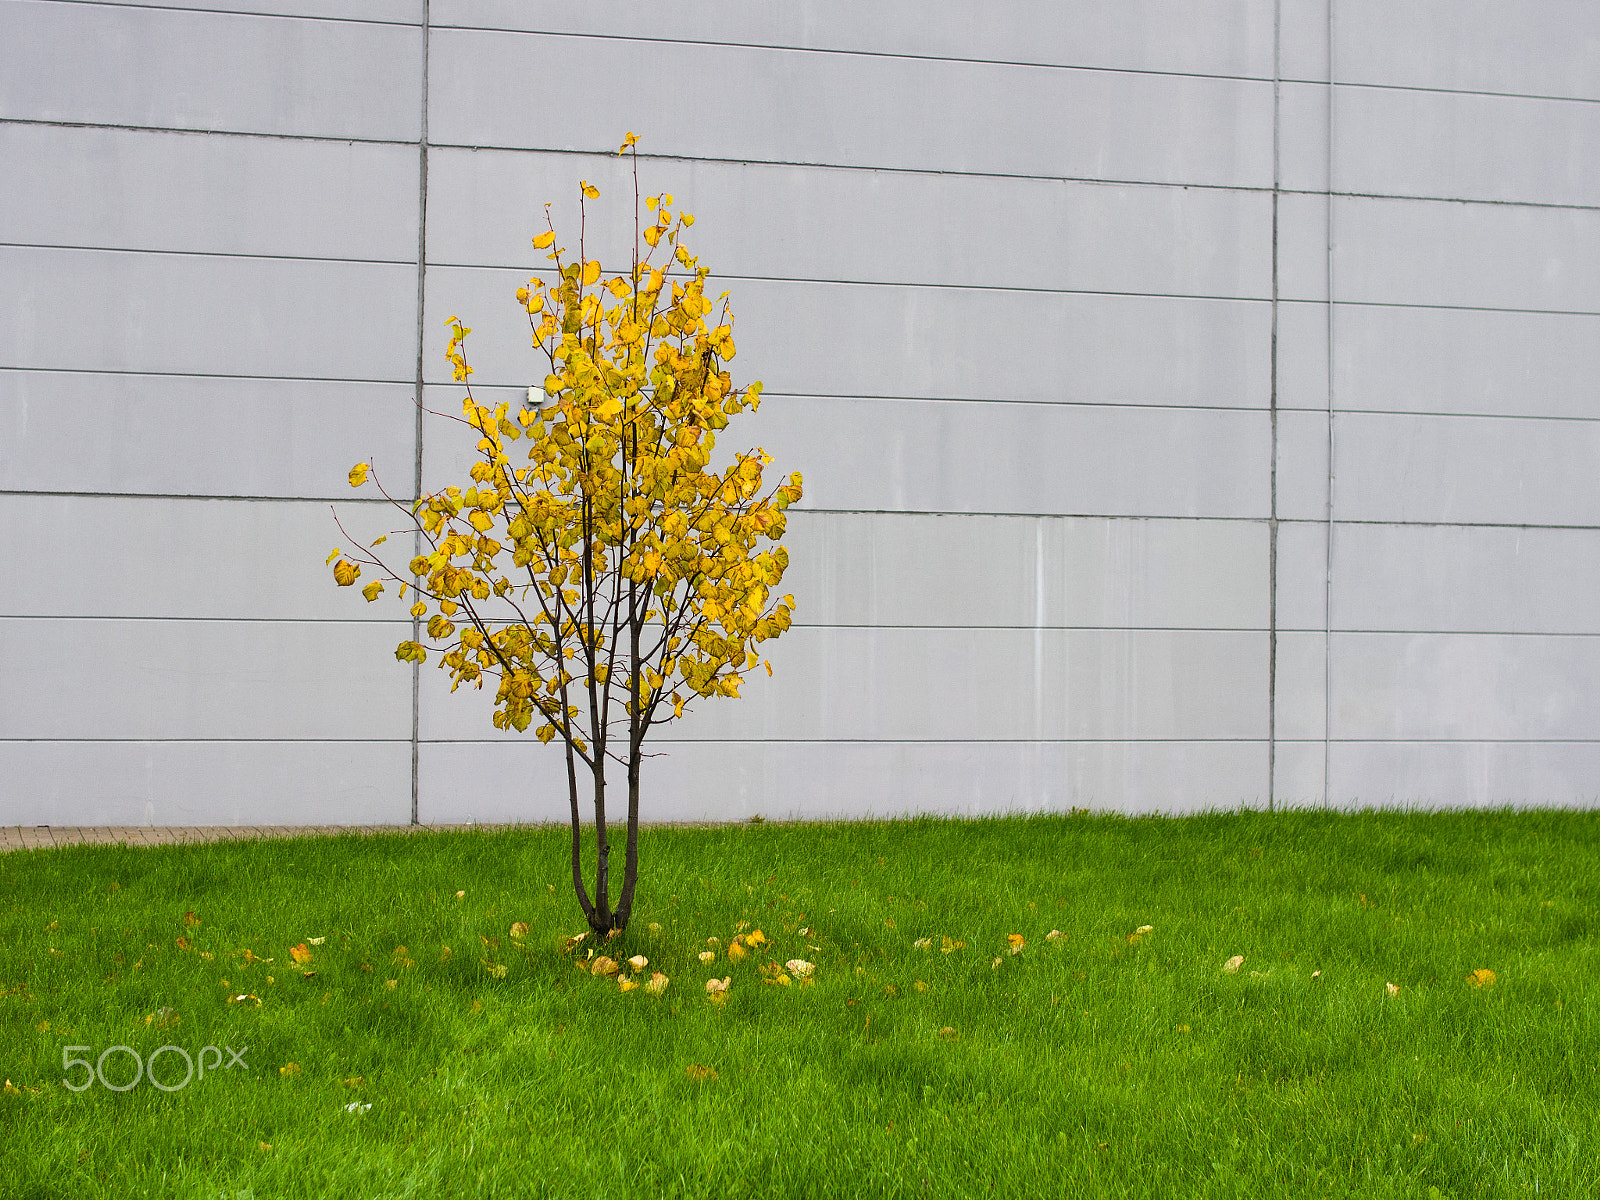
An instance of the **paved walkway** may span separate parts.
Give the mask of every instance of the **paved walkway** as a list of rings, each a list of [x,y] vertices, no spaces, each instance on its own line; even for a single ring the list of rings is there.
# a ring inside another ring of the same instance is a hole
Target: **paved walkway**
[[[338,835],[346,833],[365,834],[476,829],[490,830],[507,829],[512,825],[474,825],[250,826],[111,827],[93,826],[0,826],[0,852],[23,849],[43,849],[82,845],[127,845],[135,847],[222,841]]]

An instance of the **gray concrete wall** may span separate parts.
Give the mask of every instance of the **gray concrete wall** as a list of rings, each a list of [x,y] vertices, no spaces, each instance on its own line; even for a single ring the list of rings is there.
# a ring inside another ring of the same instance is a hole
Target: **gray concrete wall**
[[[1600,578],[1600,209],[1600,7],[1571,0],[1163,0],[978,3],[596,5],[497,0],[231,0],[225,5],[0,0],[9,65],[0,80],[0,823],[381,823],[423,821],[542,819],[565,814],[559,753],[490,728],[486,703],[394,662],[402,611],[333,587],[322,559],[340,539],[327,505],[370,534],[389,523],[343,481],[357,459],[405,489],[456,478],[468,459],[443,422],[415,435],[413,393],[452,409],[443,318],[460,313],[485,397],[541,376],[510,293],[544,259],[529,246],[547,198],[569,224],[579,176],[602,188],[593,216],[624,213],[632,189],[612,151],[628,129],[644,136],[643,182],[698,214],[694,246],[734,294],[741,379],[762,378],[769,398],[742,434],[808,480],[789,538],[800,620],[772,654],[777,674],[665,731],[646,773],[651,818],[1095,807],[1137,811],[1296,803],[1593,803],[1600,794],[1600,620],[1590,599]]]

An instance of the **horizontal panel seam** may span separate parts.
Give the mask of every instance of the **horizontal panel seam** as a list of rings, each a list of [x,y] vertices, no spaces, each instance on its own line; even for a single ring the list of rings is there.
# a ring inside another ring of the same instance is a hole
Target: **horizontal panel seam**
[[[942,624],[866,623],[809,623],[796,620],[790,628],[817,631],[841,630],[957,632],[1127,632],[1253,635],[1267,633],[1265,626],[1205,626],[1052,624],[1024,625],[949,623]],[[409,627],[409,618],[337,618],[202,616],[158,614],[92,614],[0,613],[0,621],[58,621],[200,623],[230,624],[241,623],[268,624],[338,624],[368,626],[388,624]],[[487,619],[487,625],[498,626],[507,623],[508,618]]]
[[[266,12],[238,9],[209,8],[192,6],[124,3],[120,0],[46,0],[51,3],[155,13],[172,12],[208,16],[236,16],[274,20],[311,21],[323,23],[368,25],[421,30],[421,21],[405,21],[324,15]]]
[[[229,259],[395,266],[416,270],[415,259],[394,259],[236,251],[225,251],[163,247],[117,246],[11,241],[0,241],[0,248],[63,251],[183,258],[222,258]]]

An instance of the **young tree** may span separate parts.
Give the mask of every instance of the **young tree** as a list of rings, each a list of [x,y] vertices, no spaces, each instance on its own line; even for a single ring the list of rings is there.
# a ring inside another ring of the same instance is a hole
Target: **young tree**
[[[763,492],[764,451],[739,452],[721,471],[710,466],[717,433],[736,415],[759,406],[761,383],[736,388],[725,365],[736,355],[727,293],[714,302],[705,295],[708,271],[681,241],[694,216],[673,210],[669,193],[645,199],[649,223],[641,226],[636,139],[631,133],[619,153],[633,152],[635,239],[629,268],[611,276],[583,250],[570,262],[551,224],[533,241],[555,265],[516,291],[550,371],[520,411],[477,404],[471,392],[464,340],[471,331],[453,316],[447,356],[467,393],[458,419],[478,436],[468,487],[450,486],[408,504],[388,494],[367,462],[350,470],[353,487],[371,480],[406,516],[422,550],[400,574],[377,553],[383,537],[332,563],[336,583],[351,587],[366,566],[380,576],[362,589],[370,603],[392,582],[416,594],[410,610],[457,686],[495,686],[494,724],[563,743],[570,794],[572,884],[590,927],[601,935],[627,926],[636,883],[641,764],[649,731],[684,715],[696,697],[737,696],[744,674],[764,664],[755,647],[790,628],[794,599],[775,593],[787,566],[784,510],[802,496],[800,473]],[[611,762],[626,769],[628,798],[625,862],[620,897],[611,907],[606,770]],[[593,900],[586,889],[580,854],[580,775],[587,772],[598,844]],[[402,662],[425,662],[429,649],[410,639],[395,650]],[[580,183],[580,215],[599,189]],[[513,462],[522,441],[526,466]]]

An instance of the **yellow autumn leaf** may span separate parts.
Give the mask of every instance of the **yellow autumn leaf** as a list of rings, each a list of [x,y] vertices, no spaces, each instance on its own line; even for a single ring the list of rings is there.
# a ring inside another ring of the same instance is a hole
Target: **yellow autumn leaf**
[[[351,586],[360,574],[360,567],[346,559],[340,559],[334,566],[333,570],[336,583],[340,586]]]
[[[639,139],[637,135],[630,131],[625,137],[617,153],[621,154],[630,148],[636,146]]]
[[[757,928],[745,936],[745,942],[750,946],[758,949],[769,941],[761,930]]]
[[[642,971],[648,964],[649,960],[644,955],[634,955],[627,960],[629,967],[636,972]]]
[[[533,246],[537,249],[546,249],[554,243],[555,239],[555,235],[554,231],[548,231],[538,235],[532,239]]]
[[[369,603],[375,601],[379,595],[384,591],[384,584],[380,581],[372,581],[361,590],[364,597]]]
[[[310,961],[312,956],[312,952],[304,942],[290,948],[290,955],[293,961],[298,964],[304,964]]]
[[[668,976],[659,971],[654,971],[645,985],[645,989],[651,994],[659,996],[664,993],[670,981]]]
[[[1010,953],[1013,955],[1019,954],[1025,946],[1025,940],[1023,936],[1015,933],[1007,934],[1007,941]]]
[[[627,977],[619,977],[619,989],[624,993],[635,989],[639,986],[637,982]]]
[[[363,485],[370,469],[370,464],[362,462],[352,467],[347,476],[352,487],[359,487]]]
[[[598,199],[600,194],[598,188],[586,181],[580,181],[580,184],[583,196],[588,199]]]
[[[592,285],[599,279],[602,269],[598,260],[588,260],[584,265],[582,275],[582,281],[585,286]]]
[[[1223,965],[1222,970],[1226,973],[1234,974],[1238,972],[1245,961],[1244,956],[1240,955],[1234,955],[1227,960]]]
[[[1494,985],[1498,977],[1492,969],[1481,968],[1473,971],[1466,979],[1474,988],[1481,988]]]
[[[740,942],[736,941],[729,944],[727,951],[727,956],[731,962],[738,962],[748,957],[748,952]]]
[[[704,964],[708,964],[714,961],[716,956],[714,951],[707,950],[699,953],[698,957],[700,962]]]

